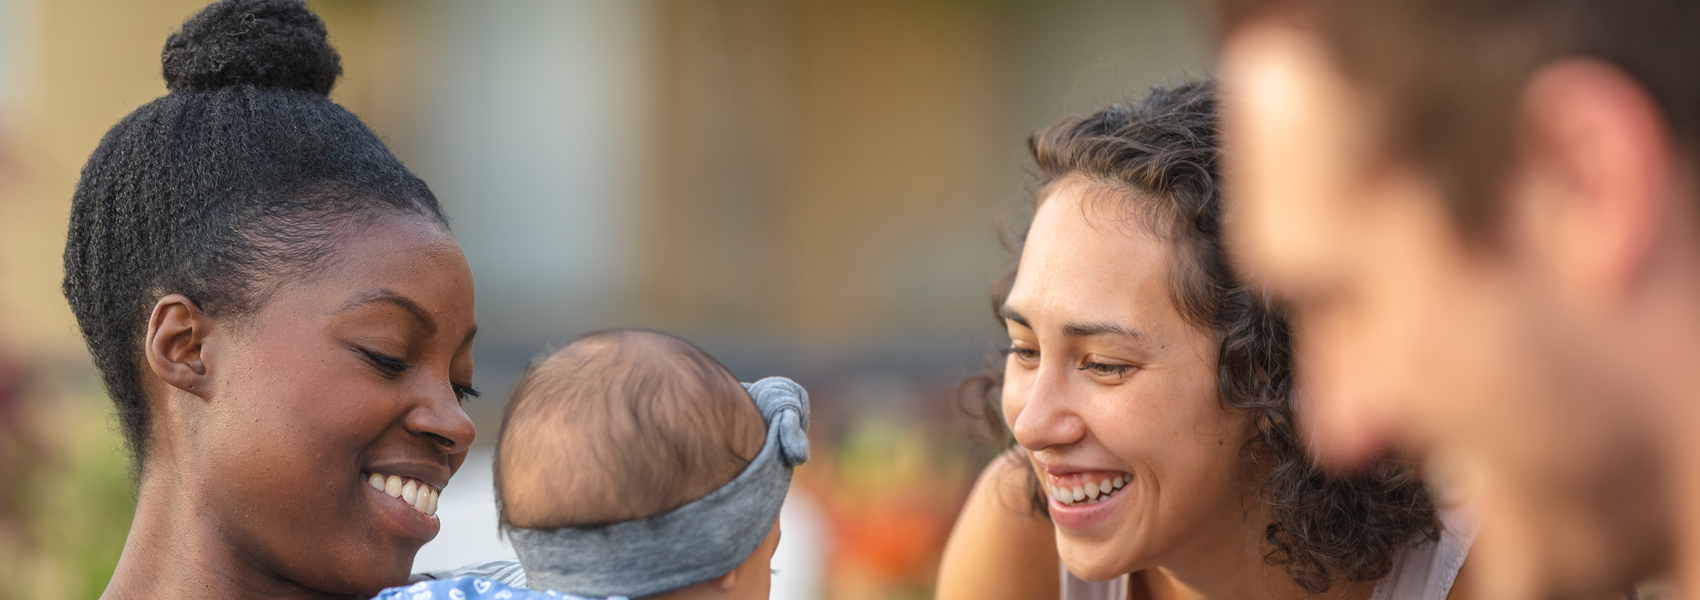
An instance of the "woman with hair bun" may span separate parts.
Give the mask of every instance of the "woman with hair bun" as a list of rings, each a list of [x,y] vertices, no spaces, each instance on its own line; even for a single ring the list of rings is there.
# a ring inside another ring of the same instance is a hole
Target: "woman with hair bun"
[[[1017,444],[985,469],[954,529],[941,568],[937,597],[942,600],[1062,598],[1066,600],[1316,598],[1392,600],[1459,600],[1468,592],[1456,583],[1476,531],[1470,521],[1436,509],[1414,469],[1388,460],[1350,478],[1323,473],[1305,455],[1295,414],[1289,330],[1282,310],[1236,277],[1227,259],[1221,235],[1224,208],[1218,169],[1216,91],[1208,82],[1152,90],[1137,102],[1059,121],[1031,136],[1029,146],[1042,178],[1031,222],[1021,236],[1014,269],[992,304],[1011,341],[1004,358],[962,387]]]
[[[358,118],[326,97],[342,70],[322,22],[298,0],[225,0],[204,8],[168,39],[161,59],[169,94],[138,108],[111,128],[87,162],[74,196],[64,264],[64,291],[115,406],[138,484],[135,519],[105,598],[357,597],[407,582],[416,550],[437,534],[436,499],[464,458],[475,429],[459,404],[471,390],[474,299],[472,276],[434,195]]]

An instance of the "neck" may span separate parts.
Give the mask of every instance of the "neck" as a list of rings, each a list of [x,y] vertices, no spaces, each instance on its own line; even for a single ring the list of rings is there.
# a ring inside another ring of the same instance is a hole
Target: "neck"
[[[1694,173],[1686,170],[1679,178],[1677,198],[1642,281],[1643,286],[1633,303],[1622,311],[1626,318],[1614,328],[1619,334],[1607,350],[1624,354],[1629,360],[1615,365],[1629,376],[1613,396],[1599,401],[1636,403],[1641,429],[1647,433],[1657,457],[1657,473],[1664,477],[1656,506],[1646,507],[1647,512],[1656,512],[1653,530],[1671,533],[1666,544],[1642,544],[1658,548],[1648,564],[1639,565],[1638,578],[1653,573],[1671,574],[1687,595],[1700,594],[1700,505],[1693,500],[1700,497],[1700,398],[1700,320],[1700,260],[1700,235],[1695,234],[1700,184]]]
[[[336,598],[272,576],[222,533],[219,520],[211,511],[203,510],[202,490],[217,490],[217,486],[186,474],[168,454],[168,448],[157,448],[140,481],[136,513],[115,572],[102,596],[103,600],[147,599],[282,598]]]
[[[1260,534],[1268,524],[1269,519],[1260,508],[1246,514],[1246,518],[1221,519],[1230,525],[1216,535],[1214,543],[1199,545],[1156,568],[1146,571],[1146,580],[1153,600],[1222,600],[1248,598],[1265,598],[1273,600],[1303,599],[1314,597],[1290,578],[1282,565],[1269,565],[1265,558],[1267,547]],[[1376,582],[1360,582],[1346,586],[1337,585],[1327,593],[1328,597],[1344,600],[1368,598]]]
[[[1645,367],[1638,378],[1646,387],[1640,395],[1649,409],[1647,422],[1662,457],[1660,466],[1668,480],[1662,505],[1674,523],[1671,556],[1653,569],[1667,572],[1674,569],[1677,581],[1687,595],[1700,594],[1700,507],[1693,500],[1700,497],[1700,437],[1694,434],[1700,430],[1700,374],[1694,367],[1700,364],[1700,309],[1700,281],[1696,281],[1687,294],[1669,296],[1667,310],[1646,310],[1641,320],[1650,321],[1640,337]]]

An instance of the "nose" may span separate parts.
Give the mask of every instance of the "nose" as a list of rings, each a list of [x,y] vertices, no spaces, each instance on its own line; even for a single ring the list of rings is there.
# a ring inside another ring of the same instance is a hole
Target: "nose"
[[[1070,370],[1066,366],[1045,363],[1026,377],[1006,377],[1004,389],[1004,407],[1011,431],[1017,442],[1025,449],[1034,451],[1077,443],[1085,437],[1088,429],[1078,410],[1078,396],[1073,386]]]
[[[463,454],[470,446],[476,435],[475,427],[459,401],[452,385],[446,381],[436,382],[423,394],[416,408],[408,413],[406,427],[415,434],[427,440],[440,451],[449,455]]]
[[[1294,393],[1302,397],[1300,418],[1312,457],[1324,468],[1338,472],[1354,472],[1393,450],[1393,420],[1376,386],[1370,384],[1364,370],[1346,365],[1341,357],[1302,344],[1299,348],[1300,367]]]

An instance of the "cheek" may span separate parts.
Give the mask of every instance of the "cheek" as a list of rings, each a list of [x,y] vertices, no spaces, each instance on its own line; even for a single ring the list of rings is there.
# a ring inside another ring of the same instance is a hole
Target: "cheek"
[[[1085,415],[1094,434],[1110,453],[1141,477],[1172,492],[1221,487],[1220,482],[1231,481],[1238,472],[1240,462],[1238,448],[1244,427],[1244,418],[1233,415],[1220,406],[1213,389],[1214,376],[1202,373],[1193,373],[1129,393],[1110,395],[1096,402],[1090,415]]]
[[[252,486],[254,494],[298,496],[308,494],[349,495],[358,490],[347,483],[358,478],[362,451],[388,429],[387,402],[380,379],[358,373],[359,365],[328,350],[312,353],[264,351],[268,348],[257,348],[251,365],[240,365],[233,377],[228,378],[215,401],[223,403],[217,448],[209,448],[232,473],[226,479],[234,485]]]

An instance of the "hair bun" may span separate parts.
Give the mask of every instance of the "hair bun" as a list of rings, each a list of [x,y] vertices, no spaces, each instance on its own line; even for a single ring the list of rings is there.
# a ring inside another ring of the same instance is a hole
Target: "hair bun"
[[[304,90],[326,96],[342,72],[339,55],[328,42],[326,29],[321,19],[306,7],[302,0],[223,0],[208,6],[186,21],[178,32],[169,36],[162,54],[163,72],[168,89],[174,92],[210,90],[243,85]]]

